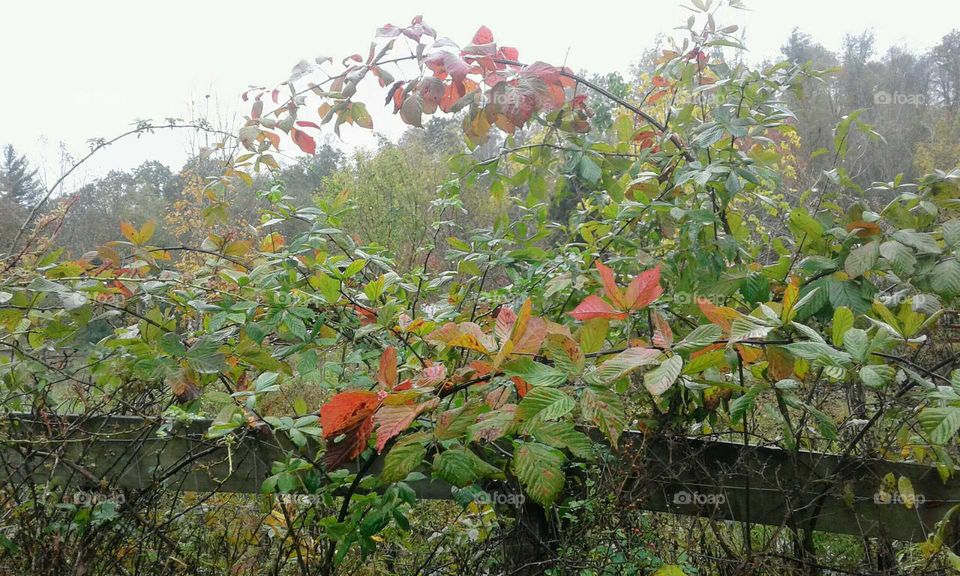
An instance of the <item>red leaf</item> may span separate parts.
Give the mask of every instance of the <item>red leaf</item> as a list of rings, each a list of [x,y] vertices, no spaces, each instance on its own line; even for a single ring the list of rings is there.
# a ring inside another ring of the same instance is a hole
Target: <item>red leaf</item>
[[[663,289],[660,284],[660,267],[659,265],[638,275],[631,283],[628,287],[626,293],[626,302],[631,310],[638,310],[644,308],[655,300],[663,293]]]
[[[332,470],[344,462],[354,460],[366,449],[369,437],[374,425],[372,414],[357,422],[353,427],[344,431],[345,436],[340,442],[328,442],[324,459],[324,464],[327,470]]]
[[[389,440],[407,429],[420,414],[436,407],[440,399],[435,397],[421,404],[406,403],[400,404],[390,404],[389,398],[386,404],[381,407],[374,416],[373,420],[377,427],[377,435],[376,446],[378,453],[381,453]]]
[[[581,321],[596,318],[623,319],[628,314],[616,310],[608,303],[595,295],[591,295],[586,298],[572,311],[568,314],[576,319]]]
[[[503,59],[514,61],[517,61],[519,57],[519,53],[517,49],[512,47],[501,47],[499,52]]]
[[[389,345],[385,350],[380,359],[379,369],[377,379],[380,384],[388,389],[391,389],[396,386],[398,378],[397,357],[397,352],[395,347]]]
[[[522,75],[529,77],[535,77],[547,84],[554,84],[559,83],[561,77],[559,71],[556,67],[545,63],[540,60],[529,65],[522,70]]]
[[[493,35],[491,31],[485,26],[481,26],[473,37],[472,42],[475,45],[488,44],[493,42]]]
[[[354,305],[354,309],[360,319],[361,326],[365,326],[371,324],[376,323],[377,319],[376,313],[361,306]]]
[[[598,260],[594,263],[599,272],[606,296],[613,304],[617,308],[623,309],[627,307],[622,292],[616,284],[614,272]]]
[[[335,395],[320,408],[320,418],[324,439],[330,439],[348,431],[373,414],[379,403],[377,393],[369,391],[347,391]]]
[[[293,140],[303,152],[312,155],[315,153],[316,145],[315,139],[302,131],[295,128],[291,128],[290,135]]]
[[[452,53],[443,51],[435,53],[425,59],[424,64],[438,77],[443,78],[448,75],[457,82],[462,82],[470,71],[469,65],[458,56]]]
[[[522,398],[527,394],[531,387],[525,380],[518,376],[514,376],[510,379],[514,382],[519,397]]]

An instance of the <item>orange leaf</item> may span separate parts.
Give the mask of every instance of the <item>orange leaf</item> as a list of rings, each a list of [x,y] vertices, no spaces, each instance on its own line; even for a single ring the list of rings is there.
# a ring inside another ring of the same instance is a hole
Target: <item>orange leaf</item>
[[[625,297],[627,304],[631,310],[638,310],[647,306],[655,300],[664,292],[660,282],[661,273],[659,264],[653,268],[643,272],[636,277],[627,288]]]
[[[627,307],[623,294],[616,284],[614,272],[608,267],[599,261],[595,261],[595,265],[600,274],[606,296],[617,309],[626,309]]]
[[[379,404],[378,396],[375,392],[367,391],[347,391],[335,395],[320,408],[320,418],[323,431],[323,437],[327,439],[334,438],[352,428],[370,416]]]
[[[514,382],[519,397],[523,399],[531,387],[524,379],[518,376],[514,376],[510,378]]]
[[[464,348],[488,354],[496,348],[492,337],[484,333],[478,324],[467,322],[457,324],[450,322],[429,334],[426,338],[428,342],[443,344],[447,346]]]
[[[608,303],[595,295],[590,295],[585,298],[573,311],[569,312],[570,316],[580,321],[596,318],[625,319],[627,314],[616,310]]]
[[[135,227],[131,223],[124,221],[120,221],[120,230],[124,237],[132,243],[136,243],[137,231]]]
[[[768,363],[767,373],[770,379],[775,382],[781,380],[794,377],[794,358],[782,348],[775,346],[771,346],[766,348],[765,352]]]
[[[379,369],[377,379],[380,384],[388,389],[391,389],[396,386],[398,378],[397,359],[397,352],[395,347],[390,346],[385,349],[383,354],[380,359]]]
[[[847,231],[852,232],[856,231],[856,235],[861,238],[876,235],[882,232],[880,226],[875,223],[860,220],[849,223],[846,227]]]
[[[697,302],[700,309],[710,322],[720,327],[725,333],[729,333],[732,320],[741,315],[735,310],[728,307],[720,307],[716,306],[707,299],[700,297]]]
[[[655,329],[653,340],[653,344],[661,348],[668,348],[672,345],[673,339],[673,335],[672,330],[664,317],[658,312],[652,312],[652,318]]]
[[[270,252],[272,253],[277,251],[286,244],[284,237],[278,232],[273,232],[263,238],[260,243],[260,250],[263,252]]]

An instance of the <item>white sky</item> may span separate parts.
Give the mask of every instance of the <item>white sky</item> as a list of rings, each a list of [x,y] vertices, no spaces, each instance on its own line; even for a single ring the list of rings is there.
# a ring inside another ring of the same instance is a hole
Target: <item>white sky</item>
[[[466,45],[480,23],[490,27],[499,43],[518,47],[523,61],[542,60],[597,71],[625,70],[659,33],[671,34],[689,15],[678,0],[591,1],[585,2],[502,0],[461,1],[451,0],[354,0],[350,2],[300,1],[270,2],[239,0],[34,0],[5,2],[0,9],[0,53],[3,59],[0,95],[0,144],[11,143],[51,176],[56,176],[59,141],[75,154],[85,152],[87,138],[116,135],[137,118],[189,117],[190,102],[201,102],[213,118],[230,118],[236,112],[239,94],[250,84],[272,85],[285,79],[298,60],[324,54],[338,58],[367,49],[376,28],[387,22],[405,25],[417,13],[442,34]],[[889,0],[746,0],[750,11],[724,10],[718,20],[724,24],[736,23],[747,32],[747,45],[755,60],[774,55],[795,25],[832,50],[839,49],[843,35],[873,29],[881,51],[894,44],[904,44],[917,51],[935,45],[952,27],[960,27],[960,3],[956,0],[914,0],[906,4]],[[128,168],[153,158],[179,169],[190,146],[184,136],[168,133],[128,142],[96,157],[72,184],[81,184],[113,168]],[[395,136],[399,121],[374,113],[375,127]],[[352,130],[343,132],[347,146],[372,141]],[[377,99],[371,99],[370,109],[378,108]]]

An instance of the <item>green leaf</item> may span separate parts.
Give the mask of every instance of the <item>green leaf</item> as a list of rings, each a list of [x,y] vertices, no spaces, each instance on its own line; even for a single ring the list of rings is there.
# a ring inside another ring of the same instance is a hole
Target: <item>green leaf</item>
[[[879,256],[879,244],[876,242],[870,242],[851,251],[844,262],[844,268],[847,274],[852,278],[856,278],[873,269]]]
[[[673,347],[677,351],[694,350],[699,349],[712,344],[722,337],[722,331],[720,327],[714,324],[706,324],[697,327],[691,332],[680,342]]]
[[[948,299],[960,295],[960,262],[953,258],[941,262],[936,265],[931,273],[930,282],[931,288],[939,295]]]
[[[948,246],[955,250],[960,248],[960,220],[955,219],[942,223],[942,231],[944,240]]]
[[[748,411],[752,409],[758,396],[766,387],[762,385],[754,385],[743,394],[731,402],[729,407],[731,419],[734,423],[741,421]]]
[[[602,363],[599,367],[597,375],[602,383],[609,383],[618,380],[638,368],[644,366],[655,364],[657,360],[662,354],[661,350],[639,347],[634,347],[623,351]]]
[[[861,362],[865,360],[869,346],[869,339],[867,333],[863,330],[855,328],[851,328],[844,334],[843,341],[843,347],[854,359]]]
[[[216,373],[225,368],[225,358],[223,354],[217,352],[219,344],[206,336],[202,336],[197,341],[186,353],[186,357],[191,367],[199,373]]]
[[[423,442],[412,439],[406,439],[393,446],[385,457],[383,469],[381,475],[381,482],[390,483],[401,481],[420,466],[426,453],[426,447]]]
[[[852,328],[854,323],[854,314],[849,308],[842,306],[835,309],[833,318],[832,329],[832,341],[835,346],[843,346],[844,336],[848,330]]]
[[[564,422],[538,422],[531,431],[535,439],[540,442],[557,448],[569,450],[575,457],[587,460],[593,457],[594,453],[593,443],[587,435],[575,429],[572,422],[562,421]]]
[[[680,356],[676,355],[669,358],[661,364],[655,369],[648,372],[644,375],[644,387],[654,396],[660,396],[670,388],[680,375],[683,365],[683,361]]]
[[[849,354],[835,349],[825,343],[810,341],[802,341],[789,344],[784,346],[792,355],[813,361],[819,361],[824,364],[841,366],[849,364],[851,358]]]
[[[922,427],[929,431],[931,442],[942,445],[947,443],[952,440],[960,429],[960,407],[949,406],[951,407],[942,407],[928,408],[921,411],[919,418]]]
[[[916,232],[912,230],[899,230],[893,234],[893,238],[901,243],[914,249],[920,253],[937,255],[941,253],[941,249],[931,234],[927,233]]]
[[[177,333],[169,332],[162,335],[159,341],[160,349],[167,354],[174,357],[181,357],[186,354],[186,350]]]
[[[592,184],[597,184],[602,176],[602,173],[600,168],[592,159],[585,155],[581,157],[579,164],[579,174],[584,180]]]
[[[597,352],[602,348],[609,330],[609,320],[604,318],[594,318],[584,322],[577,334],[579,343],[581,348],[584,353],[593,353]]]
[[[810,240],[815,240],[819,238],[823,235],[823,227],[818,221],[811,217],[806,209],[802,208],[792,210],[789,216],[789,220],[792,225],[803,234],[808,235]]]
[[[486,478],[503,479],[505,478],[501,470],[483,461],[471,451],[464,448],[453,448],[435,455],[432,467],[434,476],[456,486],[462,486],[473,483]]]
[[[741,293],[747,301],[753,304],[763,302],[767,302],[770,298],[769,280],[761,273],[756,272],[750,274],[741,282],[740,289]]]
[[[619,437],[626,428],[626,417],[621,397],[609,388],[589,387],[584,389],[581,398],[581,409],[584,419],[595,424],[605,435],[613,447],[617,447]]]
[[[574,399],[565,393],[555,388],[545,387],[538,387],[530,390],[517,406],[515,421],[521,423],[526,423],[532,420],[555,420],[569,413],[574,407]]]
[[[743,340],[764,338],[775,327],[766,322],[751,316],[741,316],[732,320],[728,344],[730,345]]]
[[[565,476],[562,468],[565,458],[560,450],[540,443],[532,442],[524,442],[515,449],[512,467],[513,471],[526,491],[534,501],[544,506],[549,506],[554,502],[563,489],[565,482]]]
[[[892,381],[895,376],[896,372],[893,367],[886,365],[866,365],[861,368],[859,372],[859,376],[864,385],[870,388],[877,389],[882,388]]]
[[[509,376],[518,376],[522,378],[532,386],[559,386],[565,383],[567,379],[566,373],[549,366],[534,361],[526,356],[509,361],[503,365],[503,372]]]
[[[904,280],[914,273],[917,261],[915,256],[912,250],[903,244],[893,240],[880,244],[880,253],[884,259],[890,262],[892,268],[895,274]]]

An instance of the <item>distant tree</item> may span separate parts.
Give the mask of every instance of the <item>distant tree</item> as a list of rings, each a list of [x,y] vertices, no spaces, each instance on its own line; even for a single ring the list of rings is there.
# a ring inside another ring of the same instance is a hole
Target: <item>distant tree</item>
[[[78,189],[78,201],[72,208],[58,236],[58,242],[69,249],[72,254],[78,255],[95,248],[116,236],[117,223],[123,219],[139,225],[150,219],[161,220],[167,208],[179,194],[182,185],[179,178],[168,167],[157,161],[148,161],[129,171],[113,170],[103,177]],[[161,228],[157,233],[157,239],[162,239],[164,232]]]
[[[14,201],[0,194],[0,255],[7,251],[15,235],[17,230],[25,217],[24,208]]]
[[[24,155],[18,155],[12,145],[8,144],[3,149],[2,155],[0,155],[0,196],[13,201],[22,206],[29,206],[38,200],[43,188],[42,184],[37,177],[37,170],[32,168]]]
[[[936,102],[953,109],[960,108],[960,30],[954,30],[944,36],[940,44],[933,48],[931,56],[933,62],[932,71],[932,91]]]

